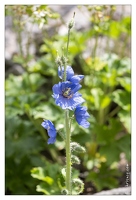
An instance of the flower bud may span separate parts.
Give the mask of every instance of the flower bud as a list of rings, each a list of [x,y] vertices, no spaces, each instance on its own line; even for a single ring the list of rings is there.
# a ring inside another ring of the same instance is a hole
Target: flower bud
[[[72,29],[74,25],[75,22],[74,21],[75,11],[73,17],[69,22],[68,25],[68,29]]]
[[[60,66],[66,66],[67,64],[68,59],[63,55],[62,54],[61,59],[62,65]]]
[[[85,151],[86,151],[84,147],[77,143],[76,142],[72,142],[71,145],[71,150],[74,151],[75,151],[79,153],[85,153]]]
[[[74,25],[74,20],[72,18],[68,24],[68,28],[71,29]]]
[[[61,189],[61,194],[63,195],[67,195],[68,194],[68,190],[67,189],[63,189],[62,191]]]
[[[73,163],[76,164],[80,164],[80,160],[77,156],[73,155],[71,155],[71,159],[72,165]]]
[[[58,66],[62,66],[62,63],[60,55],[59,57],[58,55],[55,61],[56,62]]]
[[[82,182],[83,181],[77,178],[76,178],[72,180],[72,186],[76,192],[78,194],[82,192],[83,192],[84,188],[84,183]]]

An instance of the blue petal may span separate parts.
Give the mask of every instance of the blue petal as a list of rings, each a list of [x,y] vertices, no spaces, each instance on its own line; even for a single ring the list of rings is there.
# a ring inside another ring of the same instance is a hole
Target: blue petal
[[[68,81],[65,82],[64,82],[54,85],[53,88],[54,94],[52,95],[55,100],[55,103],[63,109],[68,109],[73,110],[78,106],[76,105],[82,104],[85,100],[80,96],[82,96],[81,94],[77,92],[81,87],[81,85],[79,84],[74,84]],[[63,94],[63,92],[68,88],[72,89],[71,90],[71,95],[73,95],[68,98],[64,97]]]
[[[82,86],[79,84],[71,84],[71,89],[72,93],[76,93]]]
[[[72,99],[68,99],[60,95],[59,98],[56,99],[56,104],[62,108],[63,109],[68,109],[72,110],[73,104],[69,101]],[[74,108],[73,107],[73,109],[74,109]]]
[[[70,81],[73,83],[79,83],[84,77],[84,75],[76,75],[72,77],[71,76]]]
[[[74,75],[74,72],[71,66],[67,66],[66,71],[67,80],[69,81]]]
[[[71,85],[69,81],[65,81],[67,82],[62,82],[60,86],[61,91],[65,91],[66,88],[70,87],[70,85]]]
[[[63,66],[60,67],[59,65],[58,70],[58,75],[61,80],[63,78],[64,68]]]
[[[82,127],[87,128],[91,125],[90,124],[88,121],[83,120],[80,124]]]
[[[44,123],[43,121],[41,125],[47,130],[48,134],[49,138],[50,137],[48,141],[49,143],[48,144],[53,142],[51,141],[55,141],[56,139],[57,132],[53,123],[49,120],[44,120]]]
[[[68,104],[68,109],[73,110],[76,108],[77,104],[74,100],[73,97],[69,99]]]
[[[60,94],[59,98],[57,98],[55,102],[57,102],[55,103],[63,109],[66,109],[67,107],[67,98],[65,98],[61,95]]]
[[[84,116],[80,116],[76,115],[76,120],[78,124],[85,128],[87,128],[91,125],[90,124],[85,118],[82,117]]]
[[[47,130],[49,137],[56,137],[57,134],[56,129],[52,130],[53,129],[48,129],[50,130]]]
[[[43,128],[47,129],[48,128],[48,124],[44,121],[44,123],[43,121],[41,125],[43,126]]]
[[[75,110],[75,117],[78,124],[85,128],[87,128],[91,125],[90,124],[87,120],[87,118],[91,117],[90,116],[88,112],[87,113],[87,108],[85,107],[83,107],[80,105],[79,104]]]
[[[55,99],[59,97],[59,94],[54,94],[51,96]]]
[[[78,115],[83,116],[85,118],[89,118],[90,116],[88,112],[87,113],[87,108],[85,107],[83,107],[79,105],[79,107],[78,105],[75,111],[75,114]]]
[[[76,106],[78,106],[78,105],[83,103],[84,102],[86,101],[82,98],[80,93],[76,92],[73,96],[73,100],[76,102]]]
[[[53,93],[57,94],[61,94],[62,93],[61,88],[61,83],[59,81],[59,83],[54,85],[52,89],[53,91]]]
[[[49,144],[53,144],[56,140],[56,137],[52,137],[50,138],[49,138],[47,143]]]
[[[74,72],[71,66],[67,66],[66,69],[66,79],[68,82],[73,75],[74,77]],[[58,70],[58,75],[60,79],[62,79],[64,75],[64,66],[60,67],[59,65]]]

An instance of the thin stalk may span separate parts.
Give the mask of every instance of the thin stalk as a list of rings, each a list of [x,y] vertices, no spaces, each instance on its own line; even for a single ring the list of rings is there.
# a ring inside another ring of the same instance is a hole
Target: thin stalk
[[[70,29],[68,29],[68,36],[67,45],[66,54],[66,58],[68,55],[68,49],[69,43],[70,33]]]
[[[67,42],[66,55],[66,59],[68,56],[68,49],[69,43],[70,33],[70,29],[68,29],[68,38]],[[64,64],[64,81],[66,81],[66,64]]]
[[[70,146],[71,136],[69,122],[69,111],[67,108],[65,111],[65,120],[66,136],[66,188],[68,192],[68,195],[71,195],[72,194],[71,189],[71,151]]]
[[[70,145],[71,137],[70,124],[69,111],[67,108],[65,111],[65,124],[66,140],[66,188],[68,192],[68,195],[71,195],[72,194],[71,187],[71,152]],[[68,53],[69,40],[70,36],[70,29],[68,29],[68,38],[67,42],[66,57],[67,59]],[[64,81],[66,81],[66,63],[64,66]]]

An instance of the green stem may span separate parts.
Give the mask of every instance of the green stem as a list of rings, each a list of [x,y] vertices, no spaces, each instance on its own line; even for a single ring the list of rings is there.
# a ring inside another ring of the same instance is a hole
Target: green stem
[[[68,38],[67,45],[66,54],[66,58],[68,55],[68,49],[69,43],[70,33],[70,29],[68,29]]]
[[[70,147],[71,135],[70,124],[69,111],[67,108],[65,111],[65,124],[66,140],[66,188],[68,192],[68,195],[71,195],[72,194],[71,187],[71,151]],[[67,42],[66,57],[67,59],[68,53],[69,42],[70,34],[70,29],[68,29],[68,38]],[[64,81],[66,81],[66,63],[64,66]]]
[[[70,131],[69,116],[69,111],[67,108],[65,111],[65,120],[66,136],[66,188],[68,192],[68,195],[71,195],[72,194],[71,189],[71,151],[70,147],[71,135]]]
[[[70,29],[68,29],[68,37],[67,44],[66,55],[66,59],[68,56],[68,49],[69,43],[70,33]],[[64,81],[66,81],[66,63],[64,66]]]

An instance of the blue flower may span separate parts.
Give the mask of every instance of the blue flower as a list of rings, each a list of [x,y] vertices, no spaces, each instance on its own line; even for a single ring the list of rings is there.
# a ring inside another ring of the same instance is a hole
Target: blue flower
[[[48,140],[48,144],[53,144],[56,140],[57,132],[53,123],[49,120],[44,120],[44,122],[42,122],[41,126],[42,124],[43,128],[47,130],[48,134],[48,135],[50,138]]]
[[[82,104],[85,100],[80,96],[82,96],[81,94],[77,92],[81,87],[81,85],[79,84],[75,84],[68,81],[64,82],[59,82],[59,83],[54,85],[52,89],[53,89],[53,95],[52,95],[55,100],[55,103],[63,109],[68,109],[73,110],[75,109],[77,105]]]
[[[78,124],[85,128],[87,128],[91,125],[90,124],[87,120],[90,116],[88,112],[87,113],[87,108],[85,107],[80,106],[82,105],[78,105],[76,108],[74,113],[75,115],[76,120]]]
[[[84,75],[74,75],[74,72],[71,66],[67,66],[66,69],[66,81],[69,81],[76,84],[77,83],[79,83],[84,77]],[[58,67],[58,75],[60,79],[63,79],[64,73],[64,67],[62,66],[63,67]]]

